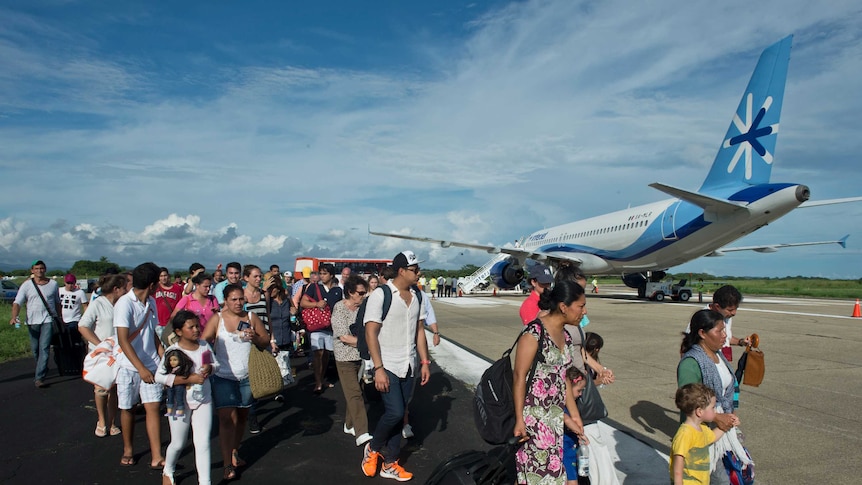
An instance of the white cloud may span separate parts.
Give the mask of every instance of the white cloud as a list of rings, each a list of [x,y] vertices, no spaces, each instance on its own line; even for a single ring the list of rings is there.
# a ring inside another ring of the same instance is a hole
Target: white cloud
[[[386,257],[404,248],[406,242],[366,237],[364,227],[500,245],[535,229],[663,198],[645,185],[654,180],[695,189],[709,166],[760,50],[791,32],[796,34],[773,179],[807,182],[818,197],[856,196],[862,175],[854,157],[862,150],[855,128],[862,102],[852,81],[862,74],[860,12],[854,2],[728,2],[707,4],[680,0],[658,3],[549,1],[515,3],[465,19],[464,42],[432,42],[438,34],[423,32],[399,39],[418,55],[413,65],[364,66],[359,58],[348,66],[322,59],[318,65],[295,62],[292,56],[320,40],[271,38],[283,57],[265,58],[239,41],[212,39],[217,51],[244,61],[215,63],[213,51],[171,52],[189,58],[184,70],[160,69],[158,52],[116,51],[120,38],[92,36],[93,29],[4,9],[0,36],[0,63],[17,68],[0,72],[0,192],[17,204],[0,215],[0,256],[12,262],[38,251],[59,251],[65,261],[83,252],[94,259],[105,253],[130,261],[166,255],[169,263],[184,266],[194,259],[286,258],[307,250]],[[786,233],[787,241],[810,239],[809,227],[826,234],[832,230],[804,212]],[[482,253],[427,248],[431,265],[457,265]],[[362,36],[338,31],[324,20],[310,28],[362,43]],[[783,265],[782,253],[750,263],[764,272]],[[32,186],[19,182],[38,180],[52,198],[34,198]],[[45,229],[61,217],[73,227],[58,235]],[[776,224],[750,238],[770,238]],[[122,26],[134,20],[117,12]],[[729,258],[709,264],[721,268]],[[833,183],[837,171],[845,184]]]

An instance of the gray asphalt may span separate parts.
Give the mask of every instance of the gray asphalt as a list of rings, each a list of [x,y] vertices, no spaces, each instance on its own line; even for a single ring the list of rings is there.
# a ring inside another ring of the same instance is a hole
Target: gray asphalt
[[[743,386],[739,414],[748,447],[756,463],[757,484],[862,484],[862,462],[857,459],[862,401],[862,319],[849,319],[853,302],[792,299],[748,299],[734,320],[734,334],[759,333],[766,358],[766,379],[759,388]],[[25,359],[0,365],[0,408],[3,414],[3,439],[0,443],[0,481],[7,483],[158,483],[159,473],[148,469],[150,458],[141,414],[135,438],[137,466],[126,468],[118,466],[122,448],[120,437],[94,438],[95,419],[91,388],[78,378],[57,377],[52,365],[48,389],[36,390],[32,383],[33,361]],[[600,296],[590,295],[587,306],[592,323],[587,329],[600,333],[606,342],[601,361],[616,372],[617,382],[601,391],[611,414],[606,422],[667,454],[678,421],[673,402],[680,333],[691,314],[703,305],[644,302],[622,294],[623,289],[606,286]],[[386,483],[387,479],[361,477],[358,465],[362,453],[342,431],[343,399],[338,386],[317,397],[311,393],[311,375],[302,370],[298,384],[287,391],[287,403],[266,402],[262,407],[263,434],[247,435],[241,452],[250,464],[237,482],[315,483]],[[415,473],[414,483],[423,483],[441,460],[464,449],[490,450],[474,431],[470,406],[471,390],[435,367],[430,384],[417,390],[410,417],[418,437],[407,442],[402,455],[404,466]],[[480,306],[434,302],[442,335],[479,354],[495,360],[511,344],[521,326],[516,312],[523,296],[486,296]],[[190,446],[180,459],[179,483],[196,483]],[[216,436],[212,442],[214,484],[222,476]],[[380,413],[379,403],[370,403],[372,420]],[[169,441],[167,426],[162,427],[163,448]],[[637,466],[652,468],[663,465],[654,460]]]
[[[758,332],[766,362],[766,377],[761,387],[742,386],[739,414],[746,444],[756,463],[756,476],[758,484],[862,484],[862,462],[857,457],[860,441],[860,412],[862,401],[862,319],[851,319],[854,301],[748,297],[733,322],[734,335]],[[615,371],[617,382],[601,391],[610,413],[607,422],[667,454],[678,423],[673,398],[675,390],[675,371],[679,358],[680,334],[691,315],[706,303],[647,302],[626,294],[626,288],[603,286],[601,295],[589,295],[587,309],[592,323],[586,329],[601,334],[606,342],[601,355],[602,363]],[[516,312],[524,296],[498,296],[499,304],[478,306],[435,304],[442,334],[488,357],[497,359],[510,344],[521,325]],[[735,349],[735,359],[742,349]]]
[[[150,470],[151,457],[145,431],[143,414],[137,415],[135,435],[136,466],[119,467],[122,450],[122,437],[96,438],[93,433],[96,421],[92,387],[78,378],[57,376],[52,362],[46,389],[34,389],[31,358],[0,364],[0,408],[4,417],[0,445],[0,482],[12,484],[151,484],[161,483],[160,472]],[[361,448],[355,446],[354,438],[343,433],[344,399],[339,385],[318,396],[312,393],[313,379],[308,370],[299,372],[298,384],[287,389],[285,405],[272,401],[262,404],[259,416],[265,428],[261,434],[246,436],[240,450],[242,457],[250,463],[234,483],[363,484],[393,482],[379,477],[367,478],[360,471]],[[456,452],[469,449],[491,450],[475,432],[470,407],[471,391],[433,366],[431,379],[425,387],[418,386],[411,410],[411,420],[416,436],[408,441],[402,450],[401,460],[404,467],[415,474],[413,483],[424,483],[438,463]],[[192,449],[188,444],[179,462],[182,467],[177,473],[177,484],[197,484]],[[215,431],[211,441],[213,483],[219,483],[223,470]],[[383,409],[377,401],[369,404],[369,416],[376,421]],[[163,452],[171,438],[165,422],[161,434]],[[338,377],[333,368],[328,380],[335,383]]]

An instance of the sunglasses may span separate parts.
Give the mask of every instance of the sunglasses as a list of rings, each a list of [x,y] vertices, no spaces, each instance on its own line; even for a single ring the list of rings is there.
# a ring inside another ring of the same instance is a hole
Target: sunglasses
[[[414,272],[416,274],[418,274],[420,270],[421,269],[417,266],[415,267],[409,267],[405,268],[406,270]]]
[[[365,291],[357,291],[356,293],[360,296],[364,296],[369,292]]]

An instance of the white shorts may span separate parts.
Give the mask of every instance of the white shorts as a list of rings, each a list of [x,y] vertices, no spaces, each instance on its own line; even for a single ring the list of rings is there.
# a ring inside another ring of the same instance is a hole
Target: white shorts
[[[118,371],[116,382],[119,409],[130,410],[139,402],[139,397],[141,403],[162,402],[163,385],[159,383],[148,384],[141,381],[140,374],[136,371],[121,367]]]
[[[332,332],[327,330],[327,331],[312,332],[309,337],[312,350],[324,350],[333,351],[333,336]]]

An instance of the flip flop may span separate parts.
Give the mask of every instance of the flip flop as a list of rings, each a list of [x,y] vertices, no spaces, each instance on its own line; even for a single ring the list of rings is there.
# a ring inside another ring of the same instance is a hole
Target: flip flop
[[[156,470],[163,470],[163,469],[165,465],[165,461],[166,460],[162,459],[155,465],[151,464],[149,469]]]
[[[116,426],[112,426],[110,430],[110,435],[113,436],[120,435],[122,431],[121,430],[120,428]]]
[[[121,459],[120,465],[126,467],[135,466],[136,462],[133,456],[123,456]]]
[[[231,465],[229,465],[224,467],[224,472],[223,479],[226,481],[233,480],[237,478],[236,468]]]
[[[95,436],[101,438],[106,437],[108,432],[106,426],[99,426],[97,422],[97,425],[94,432]]]

